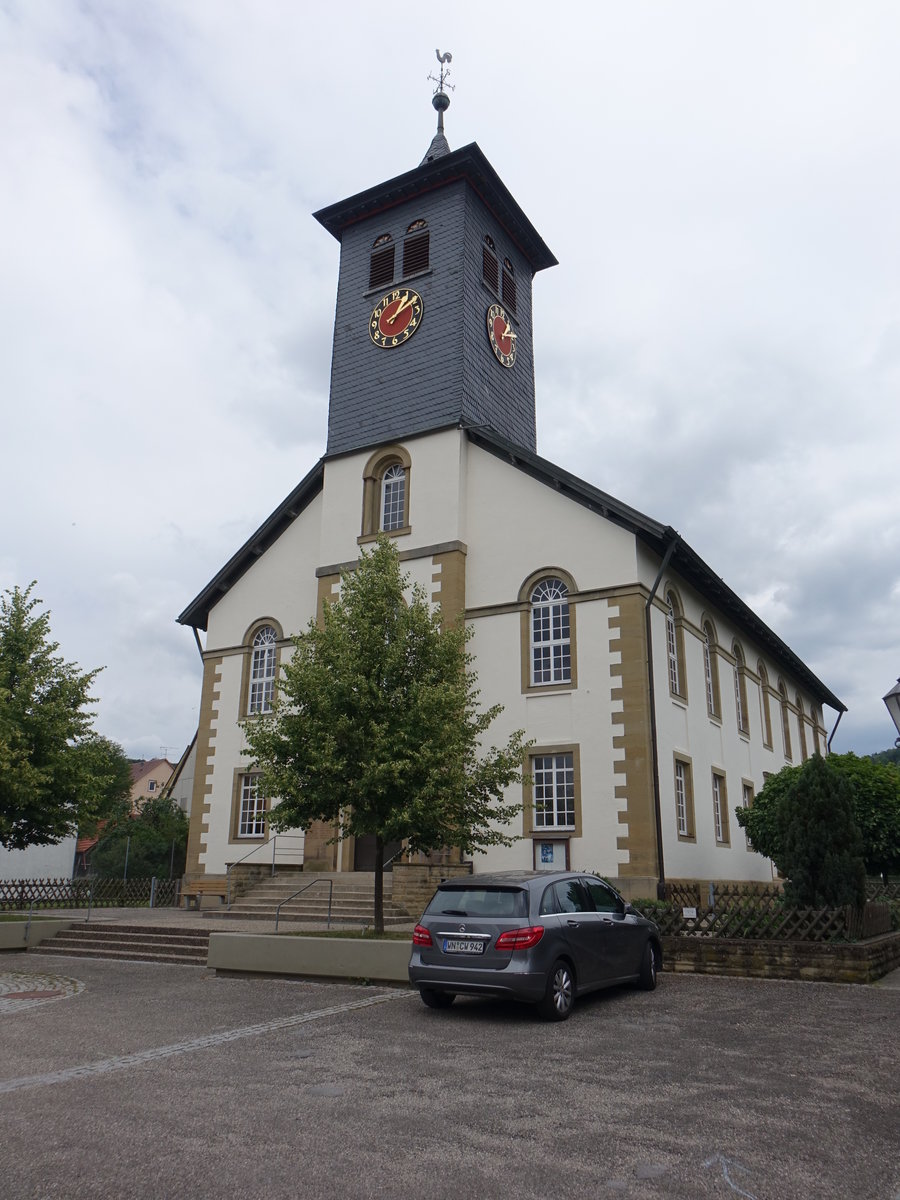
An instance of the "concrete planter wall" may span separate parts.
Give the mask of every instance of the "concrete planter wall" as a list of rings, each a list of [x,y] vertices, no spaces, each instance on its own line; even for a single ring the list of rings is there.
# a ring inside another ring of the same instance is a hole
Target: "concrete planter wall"
[[[27,921],[24,917],[21,921],[0,922],[0,950],[21,950],[35,946],[52,937],[59,931],[69,928],[74,923],[70,920],[58,920],[48,919],[32,920],[26,941],[25,936]]]
[[[408,980],[407,967],[411,950],[411,934],[409,941],[269,935],[212,932],[210,936],[207,966],[218,971],[246,972],[319,978],[368,980],[373,982],[406,984]]]

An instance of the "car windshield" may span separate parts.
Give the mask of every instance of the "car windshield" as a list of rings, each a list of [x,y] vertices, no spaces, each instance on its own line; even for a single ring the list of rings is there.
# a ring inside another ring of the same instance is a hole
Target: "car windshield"
[[[475,917],[506,918],[510,917],[521,918],[527,915],[527,893],[519,888],[486,887],[440,888],[426,908],[426,914]]]

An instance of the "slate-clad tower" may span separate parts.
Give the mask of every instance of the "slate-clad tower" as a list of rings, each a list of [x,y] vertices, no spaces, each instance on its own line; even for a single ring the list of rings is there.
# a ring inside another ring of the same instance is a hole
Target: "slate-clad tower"
[[[327,455],[336,455],[455,425],[486,426],[518,446],[535,451],[535,393],[532,334],[532,279],[536,271],[557,264],[553,255],[476,144],[451,152],[439,119],[438,131],[422,163],[415,169],[319,211],[314,215],[341,243],[331,379]],[[493,344],[489,332],[490,307],[500,310]],[[449,100],[442,91],[433,98],[440,117]],[[410,292],[419,305],[412,311],[408,298]]]

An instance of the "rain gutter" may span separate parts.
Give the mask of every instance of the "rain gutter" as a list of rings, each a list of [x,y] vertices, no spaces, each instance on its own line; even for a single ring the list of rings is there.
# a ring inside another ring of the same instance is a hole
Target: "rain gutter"
[[[657,859],[658,873],[657,894],[660,899],[665,899],[665,874],[661,811],[661,796],[653,660],[653,649],[651,623],[652,606],[659,586],[681,537],[672,530],[672,538],[666,550],[657,575],[645,604],[645,619],[647,650],[648,676],[654,801],[657,843]]]

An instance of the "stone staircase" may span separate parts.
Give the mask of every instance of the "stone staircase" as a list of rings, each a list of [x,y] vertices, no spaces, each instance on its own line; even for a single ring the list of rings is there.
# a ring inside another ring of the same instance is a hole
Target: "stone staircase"
[[[374,919],[374,872],[311,872],[306,874],[279,875],[258,882],[233,901],[229,910],[206,909],[204,915],[217,918],[227,917],[244,920],[274,921],[277,906],[302,888],[307,889],[283,906],[278,921],[327,922],[329,895],[331,890],[331,921],[333,925],[348,924],[370,925]],[[413,923],[413,918],[404,908],[393,903],[391,895],[391,876],[389,872],[384,875],[384,926]]]
[[[85,922],[78,922],[29,950],[30,954],[46,954],[96,958],[146,961],[206,967],[210,931],[196,928],[146,925],[126,925]]]

